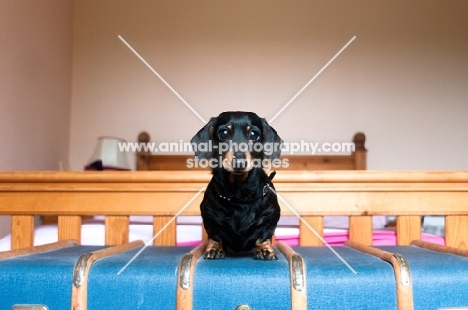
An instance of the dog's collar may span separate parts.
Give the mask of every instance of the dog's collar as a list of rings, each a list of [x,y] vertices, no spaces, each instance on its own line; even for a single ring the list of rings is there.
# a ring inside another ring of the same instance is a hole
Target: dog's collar
[[[215,189],[219,197],[225,200],[230,202],[249,203],[253,202],[261,198],[265,197],[270,189],[272,184],[271,182],[275,175],[276,175],[276,171],[273,171],[268,177],[266,182],[262,189],[262,193],[259,195],[249,200],[245,200],[233,197],[222,196],[218,189],[215,185]]]

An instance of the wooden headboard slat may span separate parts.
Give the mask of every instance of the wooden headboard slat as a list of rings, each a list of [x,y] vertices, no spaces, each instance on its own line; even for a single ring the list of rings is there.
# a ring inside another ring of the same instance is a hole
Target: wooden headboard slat
[[[445,231],[446,245],[456,248],[463,249],[468,249],[468,215],[449,215],[445,217]]]
[[[363,215],[357,216],[353,215],[349,217],[349,239],[353,241],[359,242],[368,245],[372,245],[373,237],[373,229],[372,216],[367,215]]]
[[[12,231],[11,236],[11,249],[18,249],[31,246],[33,245],[34,237],[34,215],[17,215],[13,213],[5,213],[8,214],[12,214],[11,227]]]
[[[422,221],[421,216],[417,215],[399,215],[396,222],[397,236],[397,245],[409,245],[412,240],[421,240],[421,227]]]
[[[324,220],[323,216],[306,215],[302,217],[307,224],[307,225],[300,221],[300,227],[299,244],[302,246],[323,246],[323,238]],[[319,235],[317,237],[316,233]],[[313,230],[309,229],[312,228]]]
[[[77,215],[59,215],[58,218],[58,241],[65,240],[73,239],[80,243],[81,243],[81,231],[82,217]]]
[[[176,221],[171,222],[164,230],[163,227],[171,221],[173,217],[172,215],[167,216],[163,215],[164,216],[154,216],[153,221],[153,234],[155,237],[153,241],[153,245],[176,245]]]

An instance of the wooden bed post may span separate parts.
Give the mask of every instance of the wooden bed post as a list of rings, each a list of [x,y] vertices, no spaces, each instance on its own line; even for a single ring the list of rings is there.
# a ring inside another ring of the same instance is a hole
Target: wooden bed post
[[[355,134],[353,138],[353,142],[355,146],[354,157],[355,170],[366,170],[367,168],[367,162],[366,158],[367,154],[366,155],[367,151],[365,147],[365,142],[366,138],[364,133],[360,132],[359,132]]]
[[[149,156],[151,155],[150,151],[145,150],[145,148],[141,149],[143,150],[137,152],[136,157],[136,169],[137,171],[142,170],[149,170],[148,163]],[[150,139],[150,136],[148,132],[144,131],[139,134],[138,139],[138,144],[140,145],[149,143]]]

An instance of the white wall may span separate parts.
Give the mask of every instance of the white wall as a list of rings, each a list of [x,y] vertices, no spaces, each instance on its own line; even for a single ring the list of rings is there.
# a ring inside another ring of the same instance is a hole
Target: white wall
[[[272,124],[285,141],[349,141],[356,131],[364,130],[368,139],[368,169],[467,169],[468,137],[466,126],[468,111],[468,2],[461,0],[446,2],[432,0],[404,1],[305,1],[256,0],[224,1],[164,1],[85,0],[74,2],[74,58],[70,160],[73,169],[81,170],[91,155],[98,135],[114,135],[134,142],[140,130],[148,130],[155,142],[189,140],[203,124],[116,36],[121,35],[206,119],[226,110],[251,110],[269,119],[355,35],[356,39]]]
[[[0,0],[0,7],[0,146],[0,170],[59,170],[59,161],[68,162],[72,57],[72,2],[65,0]],[[9,232],[10,224],[8,217],[0,217],[0,237]]]

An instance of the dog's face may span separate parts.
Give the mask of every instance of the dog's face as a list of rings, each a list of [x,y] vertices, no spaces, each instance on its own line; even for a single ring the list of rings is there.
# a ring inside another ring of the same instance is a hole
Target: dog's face
[[[279,158],[281,150],[282,141],[273,128],[262,118],[251,112],[223,112],[218,117],[214,117],[192,138],[191,142],[197,158],[212,160],[212,168],[222,168],[231,173],[236,174],[243,174],[255,167],[259,167],[263,168],[266,160],[271,161]]]

